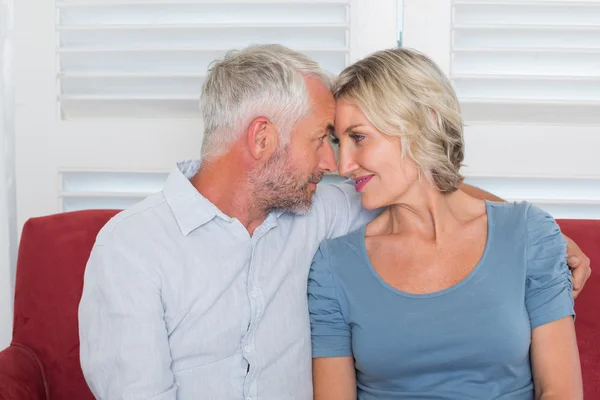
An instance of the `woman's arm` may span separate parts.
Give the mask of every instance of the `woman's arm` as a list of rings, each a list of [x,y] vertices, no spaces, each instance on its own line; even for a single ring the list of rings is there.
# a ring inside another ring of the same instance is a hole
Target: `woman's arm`
[[[525,298],[525,304],[529,315],[532,339],[530,353],[536,399],[559,399],[572,400],[583,399],[581,372],[574,326],[574,317],[575,313],[570,272],[566,263],[567,253],[567,246],[557,223],[548,213],[533,205],[528,205],[526,217],[527,234],[526,238],[527,271]]]
[[[353,357],[335,357],[331,358],[313,358],[313,378],[314,400],[356,400],[357,396],[354,362]]]
[[[308,304],[311,326],[311,330],[313,365],[313,380],[314,400],[356,400],[357,392],[351,336],[351,328],[345,319],[339,299],[331,264],[336,255],[330,253],[328,245],[324,242],[315,255],[308,275]]]
[[[573,318],[569,316],[532,329],[531,358],[536,400],[561,400],[565,399],[572,400],[583,399],[583,394],[581,372]]]

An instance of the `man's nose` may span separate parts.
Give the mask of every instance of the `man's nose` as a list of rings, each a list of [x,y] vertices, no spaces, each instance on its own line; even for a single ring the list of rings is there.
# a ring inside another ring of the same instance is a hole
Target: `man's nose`
[[[337,168],[335,156],[334,152],[330,144],[326,142],[326,146],[322,146],[324,150],[321,155],[319,166],[321,170],[329,172],[334,172]]]

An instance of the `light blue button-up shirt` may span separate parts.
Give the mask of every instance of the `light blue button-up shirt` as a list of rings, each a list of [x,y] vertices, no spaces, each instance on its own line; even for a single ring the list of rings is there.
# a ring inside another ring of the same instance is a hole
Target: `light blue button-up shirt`
[[[99,233],[86,268],[83,294],[79,309],[81,364],[87,382],[97,399],[261,400],[312,399],[310,326],[307,308],[307,276],[313,256],[324,239],[340,236],[361,226],[375,215],[360,208],[360,199],[351,184],[319,185],[310,212],[303,216],[273,211],[251,236],[238,220],[227,216],[200,194],[189,181],[199,167],[199,162],[186,162],[169,176],[163,190],[114,217]]]

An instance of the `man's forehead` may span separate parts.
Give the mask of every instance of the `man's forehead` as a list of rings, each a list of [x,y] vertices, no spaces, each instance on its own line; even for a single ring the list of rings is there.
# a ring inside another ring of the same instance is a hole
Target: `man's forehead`
[[[308,76],[310,77],[305,77],[305,81],[307,90],[308,91],[311,103],[330,102],[335,103],[331,89],[319,78],[315,76]]]
[[[317,108],[319,113],[323,115],[328,115],[333,119],[335,115],[336,107],[336,103],[332,95],[330,93],[329,96],[324,96],[320,98],[317,102],[313,103],[313,107]]]
[[[323,98],[322,101],[312,102],[309,110],[309,114],[311,114],[319,120],[319,123],[325,126],[330,124],[333,125],[335,117],[335,102],[332,97],[331,101],[327,101]]]

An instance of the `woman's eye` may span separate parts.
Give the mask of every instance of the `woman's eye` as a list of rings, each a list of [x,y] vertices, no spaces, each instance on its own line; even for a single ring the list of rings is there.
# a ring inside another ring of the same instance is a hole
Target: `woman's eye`
[[[351,134],[350,137],[357,143],[361,141],[365,138],[365,136],[360,134]]]
[[[339,139],[333,135],[329,135],[329,139],[331,144],[338,146],[339,146]]]

